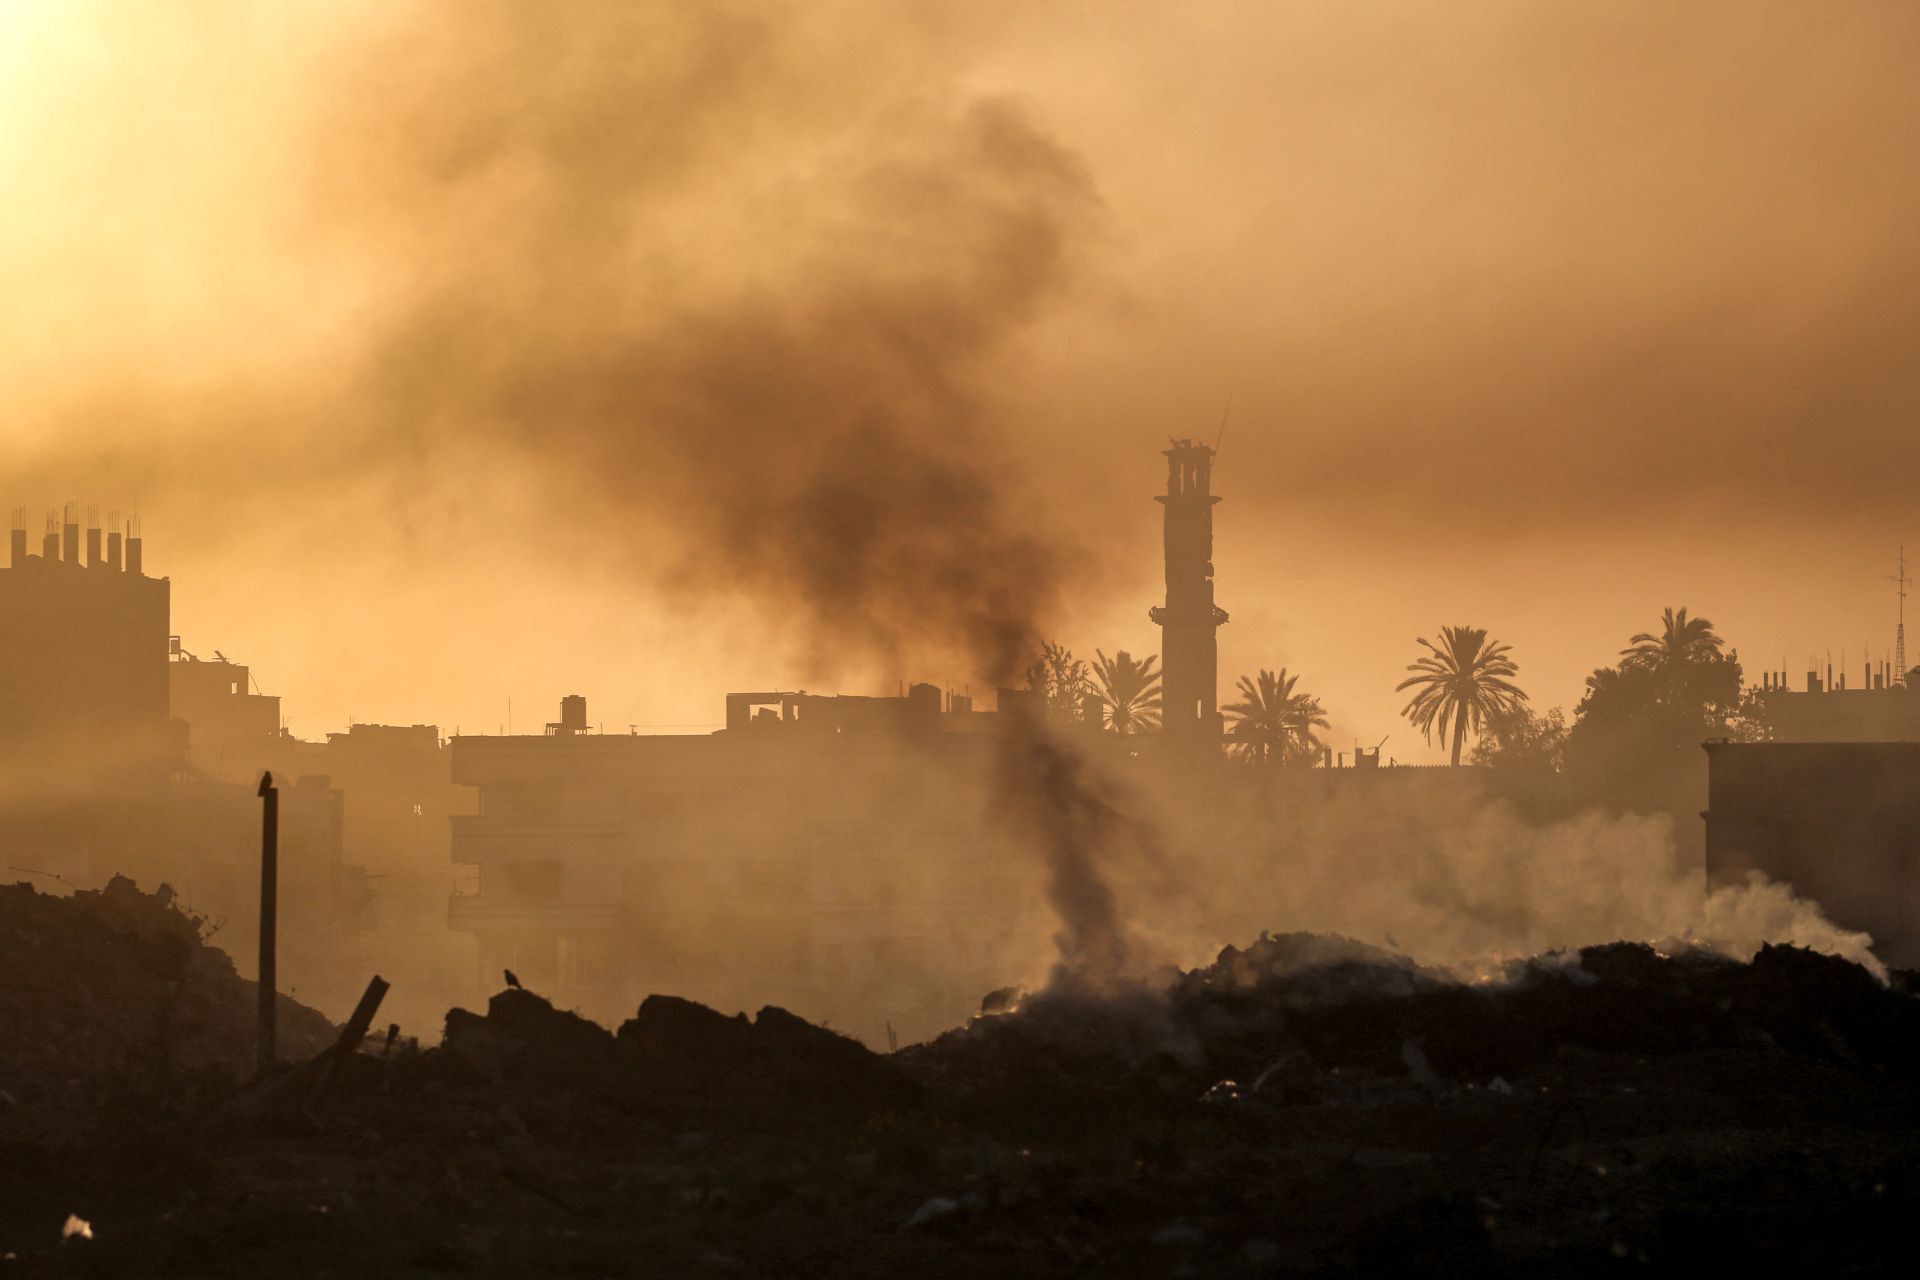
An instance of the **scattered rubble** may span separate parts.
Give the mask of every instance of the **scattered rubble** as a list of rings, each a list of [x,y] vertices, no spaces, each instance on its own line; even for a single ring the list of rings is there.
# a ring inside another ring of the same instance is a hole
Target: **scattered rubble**
[[[1895,1263],[1920,1191],[1914,1121],[1920,1117],[1920,1009],[1903,974],[1884,984],[1852,963],[1792,947],[1767,947],[1751,961],[1622,943],[1507,965],[1493,980],[1469,981],[1349,940],[1291,934],[1224,950],[1213,964],[1126,991],[998,991],[968,1026],[886,1056],[778,1008],[732,1015],[660,994],[611,1031],[521,989],[500,991],[482,1013],[452,1010],[439,1048],[370,1045],[338,1069],[327,1106],[299,1130],[221,1126],[216,1102],[26,1151],[37,1172],[0,1158],[0,1250],[49,1273],[239,1276],[266,1273],[453,1274],[1028,1275],[1510,1274],[1770,1264],[1873,1271]],[[58,1247],[68,1213],[99,1230],[83,1249]],[[0,1141],[22,1151],[12,1112],[0,1114]]]

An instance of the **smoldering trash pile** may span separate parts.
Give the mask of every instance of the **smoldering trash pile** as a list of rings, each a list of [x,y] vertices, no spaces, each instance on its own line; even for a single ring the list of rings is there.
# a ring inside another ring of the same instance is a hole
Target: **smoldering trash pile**
[[[451,1011],[439,1046],[355,1057],[326,1102],[291,1123],[237,1122],[219,1099],[125,1121],[113,1134],[21,1140],[0,1116],[0,1247],[21,1272],[168,1275],[978,1275],[1577,1274],[1785,1263],[1843,1272],[1891,1270],[1920,1199],[1920,1008],[1900,977],[1886,985],[1851,962],[1783,945],[1744,961],[1623,942],[1509,965],[1486,980],[1466,981],[1347,939],[1290,934],[1223,951],[1213,964],[1132,989],[1061,980],[1033,994],[995,993],[982,1016],[930,1042],[883,1055],[778,1008],[732,1016],[662,994],[610,1031],[522,990],[501,991],[483,1012]],[[68,1214],[88,1224],[91,1239],[60,1238]]]

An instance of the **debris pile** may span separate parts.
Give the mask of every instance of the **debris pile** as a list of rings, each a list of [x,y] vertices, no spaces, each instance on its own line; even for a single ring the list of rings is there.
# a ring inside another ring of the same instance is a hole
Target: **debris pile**
[[[651,1105],[689,1112],[723,1110],[733,1118],[791,1117],[797,1108],[841,1113],[918,1108],[925,1104],[924,1092],[895,1065],[856,1042],[777,1007],[764,1007],[751,1022],[743,1013],[730,1016],[677,996],[653,995],[613,1034],[525,989],[507,989],[492,997],[485,1017],[458,1008],[448,1013],[444,1046],[447,1057],[484,1080],[524,1091],[589,1085],[647,1098]]]
[[[1127,991],[995,991],[976,1020],[931,1042],[884,1055],[778,1008],[733,1015],[660,994],[611,1031],[519,988],[499,992],[482,1013],[453,1009],[439,1048],[358,1054],[306,1127],[234,1126],[178,1114],[133,1176],[112,1147],[85,1137],[39,1152],[32,1180],[0,1161],[0,1248],[36,1260],[163,1275],[262,1275],[297,1262],[316,1273],[659,1274],[1258,1275],[1290,1273],[1567,1274],[1644,1264],[1665,1268],[1785,1265],[1868,1271],[1904,1254],[1906,1223],[1920,1206],[1920,1009],[1903,974],[1887,985],[1850,962],[1782,945],[1741,963],[1713,953],[1619,943],[1510,964],[1489,980],[1471,981],[1350,940],[1290,934],[1225,949],[1212,964]],[[59,1238],[68,1213],[89,1223],[91,1238]]]
[[[1222,950],[1213,965],[1178,975],[1166,988],[1090,999],[1072,988],[1027,996],[1016,1011],[983,1016],[901,1056],[935,1091],[976,1121],[1020,1131],[1027,1125],[1057,1126],[1116,1108],[1152,1111],[1192,1098],[1299,1102],[1403,1085],[1468,1089],[1498,1080],[1507,1086],[1577,1058],[1596,1065],[1611,1057],[1635,1064],[1683,1054],[1761,1048],[1878,1073],[1920,1070],[1920,1003],[1850,961],[1790,945],[1767,945],[1747,964],[1702,948],[1663,953],[1644,943],[1615,943],[1508,964],[1496,980],[1469,982],[1351,939],[1292,933]]]
[[[150,894],[118,875],[102,889],[59,896],[40,893],[27,883],[0,886],[0,1087],[17,1100],[59,1097],[68,1105],[113,1078],[219,1074],[238,1080],[253,1071],[257,1006],[255,984],[238,976],[228,955],[203,941],[203,921],[182,911],[166,885]],[[285,1057],[304,1057],[329,1043],[336,1031],[323,1015],[282,995],[279,1002],[279,1042]]]

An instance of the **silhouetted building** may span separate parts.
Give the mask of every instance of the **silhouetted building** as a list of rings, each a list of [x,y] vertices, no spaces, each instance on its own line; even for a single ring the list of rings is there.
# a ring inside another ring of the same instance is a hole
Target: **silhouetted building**
[[[14,512],[9,565],[0,572],[0,799],[36,802],[109,788],[120,798],[155,795],[179,754],[169,717],[167,671],[169,582],[142,573],[139,534],[130,537],[124,569],[120,531],[111,534],[111,556],[102,553],[97,518],[89,526],[86,546],[94,553],[83,560],[75,509],[69,503],[65,526],[50,513],[39,555],[29,553],[22,509]]]
[[[1766,673],[1759,695],[1775,740],[1790,742],[1920,742],[1920,681],[1896,682],[1890,668],[1867,665],[1856,672],[1861,678],[1859,685],[1849,688],[1844,673],[1808,671],[1804,690],[1789,689],[1783,673]]]
[[[474,997],[473,940],[446,928],[446,901],[466,880],[452,864],[450,818],[473,811],[475,793],[452,782],[450,753],[436,726],[354,724],[319,741],[302,740],[281,728],[279,698],[254,691],[250,670],[219,655],[205,662],[182,650],[171,665],[173,707],[187,745],[186,780],[235,785],[249,794],[262,771],[297,780],[301,789],[324,788],[337,799],[332,827],[340,834],[332,859],[338,883],[323,895],[332,912],[333,948],[344,957],[364,957],[395,983],[394,1010],[415,1020]],[[282,788],[282,829],[304,820]]]
[[[1908,968],[1920,963],[1920,742],[1708,743],[1708,808],[1706,812],[1706,864],[1709,884],[1740,883],[1755,870],[1816,902],[1836,925],[1872,934],[1876,952],[1889,964]]]
[[[84,526],[70,503],[64,519],[50,514],[38,555],[29,553],[23,511],[15,510],[8,565],[0,571],[0,836],[9,864],[88,888],[123,873],[151,888],[164,881],[230,940],[256,928],[260,804],[254,790],[264,763],[247,746],[271,746],[278,728],[277,701],[247,693],[247,669],[223,661],[197,663],[171,643],[169,580],[146,575],[137,523],[103,529],[92,508]],[[281,973],[311,997],[352,996],[365,976],[365,959],[341,945],[363,886],[342,861],[340,797],[322,779],[305,778],[281,791]],[[244,964],[251,944],[230,948]]]
[[[1150,618],[1162,628],[1162,710],[1164,731],[1171,744],[1217,745],[1223,730],[1217,704],[1218,669],[1217,628],[1228,620],[1227,612],[1215,605],[1212,561],[1212,508],[1220,499],[1210,492],[1210,471],[1214,449],[1182,439],[1163,452],[1168,459],[1167,493],[1155,499],[1164,505],[1165,604],[1150,609]]]
[[[171,716],[182,725],[186,742],[185,767],[203,776],[239,783],[270,769],[292,773],[275,750],[281,731],[280,698],[253,691],[250,669],[220,656],[205,662],[176,645],[168,670]]]
[[[472,789],[453,783],[451,750],[435,725],[380,725],[356,723],[316,744],[282,736],[286,760],[297,761],[300,772],[321,775],[342,797],[346,857],[363,880],[364,892],[351,919],[369,956],[377,957],[379,971],[394,982],[394,1017],[436,1018],[451,1004],[475,998],[474,939],[446,927],[448,896],[471,886],[473,875],[453,862],[451,829],[455,817],[473,813],[478,801]]]
[[[76,881],[105,882],[134,837],[151,853],[166,828],[165,785],[181,750],[167,710],[168,581],[143,574],[137,535],[124,544],[118,528],[103,548],[97,520],[90,518],[84,552],[77,510],[68,503],[65,521],[50,513],[38,555],[29,553],[23,509],[14,510],[9,563],[0,573],[0,836],[9,864]]]
[[[899,698],[833,697],[779,691],[728,696],[726,730],[709,735],[649,736],[556,732],[541,736],[454,738],[453,780],[478,790],[479,812],[453,820],[453,858],[478,870],[478,887],[450,904],[449,923],[477,937],[482,974],[508,969],[561,1003],[614,1015],[652,990],[675,991],[734,1008],[775,1001],[812,1009],[886,1009],[900,1027],[913,1027],[914,1005],[940,989],[963,1010],[1003,979],[990,959],[1009,939],[1032,935],[1039,896],[1016,883],[1029,861],[1004,857],[1002,842],[989,834],[988,741],[978,730],[994,716],[944,704],[938,688],[919,684]],[[932,1030],[954,1014],[950,1003],[917,1030]]]
[[[726,695],[726,730],[730,732],[778,731],[813,736],[884,731],[907,735],[960,731],[986,724],[993,717],[974,714],[970,698],[958,697],[945,698],[937,686],[921,683],[910,686],[898,697],[847,695],[816,695],[803,692],[733,693]]]

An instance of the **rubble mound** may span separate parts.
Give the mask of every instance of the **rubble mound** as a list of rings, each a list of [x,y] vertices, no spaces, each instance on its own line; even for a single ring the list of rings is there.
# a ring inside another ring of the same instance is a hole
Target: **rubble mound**
[[[1296,994],[1335,998],[1343,981],[1350,980],[1366,987],[1390,984],[1391,975],[1398,973],[1412,978],[1424,972],[1409,957],[1340,935],[1324,935],[1297,932],[1278,935],[1265,934],[1244,950],[1230,944],[1222,949],[1213,964],[1184,976],[1190,982],[1196,981],[1214,989],[1232,989],[1313,972],[1320,975],[1311,988],[1301,988]]]
[[[0,1246],[46,1274],[610,1275],[646,1267],[667,1275],[1585,1275],[1773,1268],[1902,1275],[1920,1199],[1920,1000],[1845,961],[1785,945],[1740,962],[1708,951],[1622,943],[1539,957],[1463,977],[1348,939],[1289,934],[1223,950],[1211,964],[1132,985],[1063,979],[1036,993],[997,991],[967,1028],[885,1057],[777,1007],[734,1016],[673,996],[651,996],[616,1033],[519,989],[499,992],[482,1012],[452,1011],[439,1049],[361,1054],[324,1098],[284,1124],[232,1123],[222,1099],[126,1111],[121,1123],[35,1137],[0,1105]],[[164,968],[166,942],[125,946]]]
[[[1263,938],[1248,949],[1226,947],[1212,965],[1178,974],[1168,985],[1086,995],[1068,984],[1030,995],[1012,1012],[990,1014],[900,1055],[913,1072],[970,1119],[1028,1132],[1078,1124],[1114,1111],[1154,1111],[1202,1097],[1302,1101],[1372,1079],[1458,1087],[1512,1081],[1581,1055],[1643,1058],[1720,1049],[1762,1049],[1888,1072],[1920,1069],[1920,1000],[1881,983],[1854,962],[1789,945],[1769,945],[1746,964],[1699,948],[1665,954],[1644,943],[1614,943],[1512,964],[1494,981],[1469,981],[1348,939],[1296,934]]]
[[[238,976],[228,955],[205,942],[200,919],[181,911],[167,885],[150,894],[118,875],[102,889],[59,896],[40,893],[26,882],[0,887],[0,1062],[0,1087],[17,1098],[83,1092],[110,1077],[220,1074],[237,1080],[253,1071],[257,1007],[256,985]],[[278,1005],[278,1042],[283,1058],[307,1057],[332,1041],[337,1029],[320,1013],[282,995]]]
[[[556,1009],[546,998],[516,987],[492,995],[484,1017],[459,1007],[447,1011],[443,1047],[452,1060],[486,1082],[531,1088],[553,1088],[606,1080],[612,1068],[613,1038],[604,1028],[571,1012]]]
[[[743,1013],[730,1016],[679,996],[651,995],[615,1034],[524,989],[493,995],[485,1017],[458,1008],[448,1013],[444,1048],[453,1059],[492,1083],[537,1087],[599,1086],[657,1108],[727,1111],[737,1116],[765,1117],[794,1111],[914,1109],[925,1104],[922,1089],[893,1064],[851,1039],[775,1006],[764,1007],[751,1021]]]

